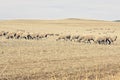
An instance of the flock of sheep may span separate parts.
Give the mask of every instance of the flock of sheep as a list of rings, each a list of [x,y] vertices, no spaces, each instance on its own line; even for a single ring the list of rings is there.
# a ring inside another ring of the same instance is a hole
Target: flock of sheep
[[[56,35],[57,37],[57,34],[45,34],[33,33],[22,31],[11,32],[1,31],[0,34],[0,36],[3,36],[7,39],[22,39],[31,40],[35,39],[33,40],[38,40],[43,38],[47,38],[48,36],[52,36]]]
[[[66,36],[59,36],[59,38],[55,40],[58,40],[56,41],[60,40],[64,40],[69,41],[67,40],[72,41],[80,42],[87,43],[91,43],[102,44],[109,45],[113,43],[115,43],[113,42],[117,40],[117,36],[101,36],[87,35],[71,35],[73,36],[69,35],[64,35]]]
[[[71,41],[78,42],[82,43],[80,42],[85,43],[91,43],[102,44],[109,45],[113,43],[117,40],[117,36],[111,36],[113,37],[109,36],[101,36],[87,35],[67,35],[53,34],[46,34],[32,33],[23,31],[11,32],[1,31],[0,34],[0,36],[3,36],[7,39],[20,39],[33,40],[33,39],[38,40],[44,38],[46,38],[50,36],[57,36],[56,41],[62,40],[67,41]]]

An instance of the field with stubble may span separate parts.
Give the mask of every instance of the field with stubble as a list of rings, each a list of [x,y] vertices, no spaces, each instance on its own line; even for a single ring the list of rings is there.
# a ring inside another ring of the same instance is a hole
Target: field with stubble
[[[120,80],[120,37],[120,23],[118,22],[101,21],[93,20],[75,19],[69,18],[71,19],[57,20],[10,20],[0,21],[0,31],[8,31],[10,32],[20,30],[24,30],[27,32],[47,33],[73,35],[79,34],[82,35],[88,34],[86,35],[108,35],[112,36],[115,35],[118,37],[114,44],[108,45],[91,44],[74,42],[61,40],[60,41],[56,41],[57,36],[48,37],[44,39],[36,40],[14,39],[5,39],[5,37],[0,37],[0,80]]]

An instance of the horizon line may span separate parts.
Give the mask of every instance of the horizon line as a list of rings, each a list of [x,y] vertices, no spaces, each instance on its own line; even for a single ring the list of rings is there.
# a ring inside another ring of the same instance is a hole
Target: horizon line
[[[100,19],[96,19],[90,18],[92,19],[88,18],[63,18],[51,19],[42,19],[38,18],[40,19],[36,18],[19,18],[11,19],[13,18],[9,19],[0,19],[0,21],[11,20],[68,20],[66,19],[71,20],[89,20],[93,21],[91,20],[95,21],[93,20],[102,21],[118,21],[116,20],[106,20]]]

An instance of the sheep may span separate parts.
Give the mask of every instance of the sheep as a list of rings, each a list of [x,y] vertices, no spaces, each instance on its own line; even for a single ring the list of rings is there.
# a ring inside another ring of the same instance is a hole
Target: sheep
[[[32,36],[33,38],[38,40],[40,35],[39,33],[36,33],[32,34]]]
[[[9,32],[1,31],[0,34],[0,36],[6,36],[8,33]]]
[[[115,40],[116,42],[117,36],[112,37],[110,36],[100,36],[96,38],[95,42],[99,44],[103,44],[108,45],[112,44]]]
[[[117,40],[117,36],[112,36],[114,37],[109,37],[107,38],[109,43],[107,44],[115,43],[113,42]]]
[[[90,35],[84,35],[86,36],[81,36],[81,39],[80,37],[79,42],[90,43],[92,43],[92,40],[94,43],[95,39],[94,41],[95,37],[96,36]]]
[[[23,39],[28,39],[29,32],[24,32],[21,36],[20,38]]]
[[[6,39],[11,39],[9,38],[13,39],[16,35],[16,33],[14,32],[10,32],[6,35]]]
[[[24,32],[17,32],[15,36],[15,39],[20,39],[23,33]]]
[[[56,38],[56,41],[61,40],[61,39],[66,40],[66,41],[71,39],[71,35],[63,35],[65,36],[61,35],[63,36],[59,36],[57,40]]]
[[[78,40],[80,37],[80,35],[74,35],[72,36],[71,37],[71,41],[78,41]]]

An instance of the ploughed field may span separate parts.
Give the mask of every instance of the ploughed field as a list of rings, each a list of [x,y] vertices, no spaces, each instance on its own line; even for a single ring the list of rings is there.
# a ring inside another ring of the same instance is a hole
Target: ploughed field
[[[0,79],[3,80],[119,80],[120,78],[120,40],[119,36],[120,32],[120,23],[118,22],[99,21],[91,20],[67,19],[63,19],[65,20],[12,20],[0,21],[0,31],[10,32],[4,36],[5,35],[0,36]],[[14,33],[22,32],[27,33],[27,37],[23,36],[17,37],[11,37],[10,33]],[[72,37],[76,35],[79,35],[80,38],[73,40]],[[39,33],[39,37],[34,36],[30,36],[34,33]],[[100,37],[102,37],[101,41],[96,40]],[[28,33],[30,33],[30,35],[28,38]],[[92,35],[94,37],[89,37]],[[86,38],[85,36],[90,36]],[[103,40],[103,36],[105,37]],[[10,36],[8,36],[9,33]],[[70,36],[71,38],[68,37]],[[97,39],[95,38],[98,37]]]

